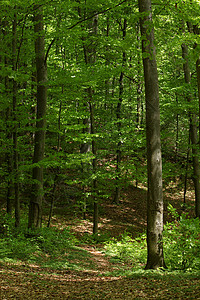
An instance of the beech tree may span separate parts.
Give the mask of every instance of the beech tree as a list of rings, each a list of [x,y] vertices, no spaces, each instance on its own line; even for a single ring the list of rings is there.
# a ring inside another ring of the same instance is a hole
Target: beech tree
[[[142,41],[143,65],[144,69],[145,89],[146,115],[146,129],[147,151],[148,184],[147,201],[147,241],[148,253],[146,269],[155,269],[161,267],[165,267],[163,252],[162,236],[163,232],[163,202],[162,179],[162,165],[161,148],[160,125],[159,94],[158,77],[154,39],[154,32],[152,18],[151,0],[139,0],[139,10],[141,14],[140,22]]]
[[[17,136],[18,121],[17,118],[17,83],[14,77],[12,81],[13,85],[13,97],[12,95],[13,101],[13,123],[14,127],[13,132],[13,156],[14,176],[14,181],[15,201],[15,226],[19,228],[20,222],[20,210],[19,189],[19,184],[18,157],[18,150],[17,143],[18,145]],[[16,51],[17,43],[17,22],[16,5],[14,8],[14,14],[12,32],[13,35],[12,40],[12,63],[13,71],[16,72],[17,70],[17,55]]]
[[[32,193],[30,201],[29,212],[29,227],[41,227],[42,217],[42,209],[43,187],[43,163],[45,144],[46,118],[47,92],[47,69],[45,53],[45,43],[43,23],[43,8],[40,6],[35,6],[34,22],[35,42],[36,67],[37,89],[37,110],[36,123],[35,142],[34,147],[33,170],[33,182]]]

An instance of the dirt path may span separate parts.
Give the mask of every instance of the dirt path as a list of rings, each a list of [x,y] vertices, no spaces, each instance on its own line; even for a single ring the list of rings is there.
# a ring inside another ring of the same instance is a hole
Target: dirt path
[[[191,280],[179,277],[165,277],[164,275],[159,278],[153,276],[149,277],[145,276],[146,275],[130,278],[98,276],[89,272],[59,271],[53,272],[55,271],[35,267],[19,266],[12,267],[10,266],[0,268],[0,280],[1,284],[0,295],[0,299],[4,300],[15,299],[69,299],[73,300],[76,299],[132,299],[200,299],[199,291],[200,281],[198,278]]]
[[[179,275],[172,275],[162,274],[156,277],[153,273],[149,276],[145,273],[135,274],[131,278],[108,276],[108,272],[113,272],[118,268],[122,268],[131,270],[131,264],[125,263],[113,264],[104,254],[99,247],[92,245],[80,245],[81,251],[85,251],[88,255],[84,257],[82,270],[74,271],[68,269],[64,270],[55,270],[41,267],[34,265],[19,263],[15,265],[9,263],[0,265],[0,299],[4,300],[15,299],[69,299],[73,300],[78,299],[84,299],[88,300],[99,299],[158,299],[200,299],[199,288],[200,284],[200,280],[198,276],[196,278],[182,277]],[[102,211],[100,217],[100,233],[107,234],[117,237],[125,231],[130,232],[132,236],[136,236],[140,232],[144,231],[146,223],[146,192],[139,189],[131,188],[124,191],[124,198],[121,204],[118,206],[106,202],[102,204]],[[72,226],[71,228],[77,235],[82,236],[86,233],[90,234],[92,231],[92,222],[89,216],[87,220],[74,222],[74,220],[68,216],[63,216],[58,222],[64,227]],[[52,225],[56,226],[58,219],[55,217],[52,221]],[[79,259],[77,254],[77,261]]]

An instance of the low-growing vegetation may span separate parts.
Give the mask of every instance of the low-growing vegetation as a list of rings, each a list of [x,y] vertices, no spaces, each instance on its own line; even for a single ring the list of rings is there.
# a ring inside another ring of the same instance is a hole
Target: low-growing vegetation
[[[64,281],[69,290],[69,299],[104,299],[115,299],[118,292],[118,299],[123,299],[123,294],[129,299],[140,297],[152,299],[150,291],[156,292],[156,285],[160,290],[156,297],[166,299],[166,292],[170,297],[183,296],[189,299],[192,294],[198,294],[198,284],[200,280],[200,238],[199,234],[200,224],[199,219],[191,218],[185,209],[180,215],[170,204],[168,209],[171,213],[172,219],[165,224],[164,237],[165,260],[168,268],[155,271],[144,270],[146,262],[147,250],[145,233],[138,233],[137,237],[130,232],[124,231],[114,237],[112,233],[101,232],[97,235],[93,235],[86,232],[82,234],[72,230],[73,226],[67,224],[63,219],[60,223],[59,217],[52,227],[32,230],[27,229],[27,219],[23,216],[21,229],[14,227],[14,219],[6,214],[1,214],[2,223],[0,238],[0,266],[1,270],[0,277],[3,286],[5,286],[5,275],[12,292],[13,274],[26,274],[27,281],[23,278],[23,285],[26,285],[28,280],[32,282],[32,286],[37,286],[36,292],[37,296],[48,287],[48,295],[49,299],[65,298],[60,283]],[[83,282],[78,286],[79,294],[74,290],[72,281]],[[103,293],[99,292],[104,286],[110,289]],[[19,294],[21,295],[26,292],[19,287]],[[82,221],[77,219],[76,224],[80,225]],[[111,287],[111,280],[115,280],[115,284]],[[124,292],[118,282],[124,285]],[[35,299],[31,295],[26,299]],[[95,282],[95,289],[91,288]],[[113,220],[116,215],[112,214]]]

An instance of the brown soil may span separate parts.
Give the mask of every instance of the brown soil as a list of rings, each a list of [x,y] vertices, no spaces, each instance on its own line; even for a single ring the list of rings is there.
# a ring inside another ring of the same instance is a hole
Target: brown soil
[[[189,279],[165,278],[165,280],[156,278],[143,276],[130,278],[110,276],[106,274],[120,268],[131,270],[131,264],[127,263],[114,264],[106,257],[102,251],[102,245],[82,245],[81,248],[90,254],[88,260],[92,261],[93,267],[90,265],[82,271],[66,270],[61,271],[44,268],[34,265],[19,263],[14,265],[8,264],[0,265],[0,299],[89,299],[190,299],[200,299],[199,292],[200,279],[196,278],[191,281]],[[108,234],[113,237],[117,237],[126,231],[134,237],[140,233],[145,231],[146,225],[146,192],[143,188],[137,189],[131,186],[123,191],[120,205],[111,204],[108,200],[101,203],[101,213],[99,221],[99,230],[101,234]],[[60,228],[71,226],[71,230],[79,237],[84,235],[92,233],[92,219],[91,215],[87,215],[87,221],[73,216],[70,212],[59,216],[54,216],[52,220],[52,226],[56,226]],[[172,188],[165,191],[165,208],[168,202],[172,203],[180,210],[180,200],[182,197],[182,191],[175,194]],[[193,193],[189,191],[188,200],[193,204]],[[165,211],[165,220],[169,218]]]

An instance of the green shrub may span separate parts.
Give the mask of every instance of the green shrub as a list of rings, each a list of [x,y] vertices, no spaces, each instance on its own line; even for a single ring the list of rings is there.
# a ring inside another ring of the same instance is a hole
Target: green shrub
[[[60,230],[52,228],[44,228],[32,230],[27,230],[27,224],[26,220],[22,219],[22,224],[19,229],[14,227],[14,218],[5,214],[1,217],[2,223],[2,230],[0,233],[0,259],[3,260],[11,259],[15,260],[32,261],[37,261],[40,263],[44,257],[48,257],[51,259],[61,256],[66,252],[66,250],[78,243],[77,239],[74,236],[69,229]]]
[[[114,238],[108,242],[105,243],[105,253],[115,259],[123,261],[128,261],[132,263],[135,267],[139,266],[140,267],[145,264],[146,258],[146,236],[144,235],[138,238],[134,239],[132,239],[128,233],[124,233],[121,237],[120,241]]]
[[[168,268],[175,269],[189,270],[194,269],[200,269],[200,221],[198,218],[194,219],[189,217],[187,212],[183,212],[180,217],[176,210],[170,205],[168,209],[173,216],[174,217],[174,221],[165,225],[164,232],[164,246],[165,260]]]
[[[70,231],[69,229],[57,230],[59,229],[49,228],[41,228],[43,229],[33,230],[35,231],[30,231],[29,235],[30,237],[30,242],[37,245],[41,250],[42,251],[52,256],[56,256],[65,252],[66,248],[73,246],[78,243],[78,241]]]

